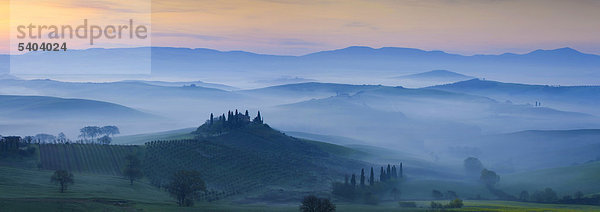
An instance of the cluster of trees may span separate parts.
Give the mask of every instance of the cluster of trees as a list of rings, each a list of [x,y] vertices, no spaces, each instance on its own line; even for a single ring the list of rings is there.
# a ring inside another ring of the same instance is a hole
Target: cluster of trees
[[[105,145],[111,144],[112,140],[111,136],[115,135],[120,134],[119,128],[115,126],[105,126],[101,127],[95,126],[87,126],[80,129],[80,133],[79,137],[83,139],[83,141],[88,142],[95,143],[96,141],[101,144],[107,144]]]
[[[227,115],[223,114],[217,117],[216,117],[211,113],[209,119],[201,126],[197,129],[197,134],[202,134],[217,135],[225,132],[228,130],[240,128],[252,123],[259,124],[265,124],[259,110],[255,119],[251,119],[251,118],[247,109],[244,113],[239,113],[237,109],[234,111],[228,111]]]
[[[229,111],[228,112],[226,117],[225,114],[223,114],[215,119],[212,113],[210,115],[210,119],[208,120],[208,124],[213,125],[217,122],[222,122],[222,125],[227,128],[237,128],[245,125],[251,122],[251,120],[251,118],[247,109],[244,114],[240,113],[239,113],[237,109],[236,108],[235,112]],[[254,123],[262,124],[263,120],[261,116],[260,111],[259,110],[257,115],[252,121]]]
[[[0,136],[0,157],[3,157],[12,155],[16,155],[25,157],[34,155],[36,151],[35,147],[31,146],[20,137],[18,136],[8,136],[4,137]]]
[[[331,212],[336,211],[336,206],[329,199],[325,198],[319,198],[313,195],[308,195],[310,196],[305,196],[302,201],[300,207],[300,211],[305,212]]]
[[[33,144],[52,143],[56,143],[54,144],[61,143],[69,143],[70,141],[66,136],[65,134],[61,132],[56,136],[50,134],[42,133],[37,134],[34,136],[26,136],[21,139],[25,143],[30,144],[35,143]]]
[[[524,190],[519,194],[518,201],[531,202],[545,203],[566,204],[581,204],[596,205],[600,205],[600,194],[592,195],[587,197],[580,191],[575,192],[573,195],[566,195],[561,198],[559,198],[558,194],[551,188],[544,188],[546,189],[534,191],[531,195],[528,191]]]
[[[366,204],[377,204],[381,196],[390,195],[396,200],[399,198],[400,192],[397,187],[399,182],[403,177],[403,173],[402,162],[397,169],[395,165],[388,164],[387,168],[381,167],[378,181],[376,181],[373,167],[371,167],[369,177],[365,177],[365,170],[361,168],[361,172],[358,184],[356,175],[352,174],[350,179],[346,174],[344,183],[338,182],[334,182],[332,186],[333,190],[332,193],[337,196],[353,201],[361,198]]]

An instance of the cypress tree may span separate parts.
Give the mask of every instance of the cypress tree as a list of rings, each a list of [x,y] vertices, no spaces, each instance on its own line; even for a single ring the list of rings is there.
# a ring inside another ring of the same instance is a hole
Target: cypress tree
[[[371,167],[369,182],[369,183],[371,186],[374,185],[374,174],[373,167]]]
[[[397,179],[398,175],[397,177],[397,170],[394,164],[392,167],[392,177],[395,179]]]
[[[392,175],[391,172],[391,168],[390,164],[388,164],[387,169],[386,175],[386,179],[390,179]]]
[[[213,122],[214,116],[213,118],[213,113],[211,113],[210,116],[210,122],[209,120],[211,126],[212,124],[213,126]]]
[[[259,123],[263,123],[262,118],[259,110],[257,116]]]
[[[361,170],[360,185],[363,186],[365,185],[365,177],[364,168],[362,169]]]
[[[245,116],[248,117],[249,117],[249,113],[247,109],[245,112]]]
[[[261,124],[263,123],[262,117],[261,116],[260,111],[258,111],[258,115],[257,116],[253,121],[253,122]]]
[[[352,174],[351,179],[351,183],[352,187],[356,187],[356,178],[355,174]]]
[[[386,178],[385,179],[385,174],[384,169],[385,168],[381,167],[380,174],[380,182],[384,182]]]
[[[401,162],[400,164],[399,177],[402,178],[403,178],[403,165]]]

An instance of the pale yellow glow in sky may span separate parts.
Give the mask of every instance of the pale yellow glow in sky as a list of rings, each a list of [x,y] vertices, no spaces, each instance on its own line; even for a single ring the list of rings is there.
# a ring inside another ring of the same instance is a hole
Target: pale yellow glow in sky
[[[537,49],[550,49],[568,46],[589,53],[600,54],[600,1],[592,0],[406,0],[306,0],[302,1],[280,0],[206,0],[153,0],[152,5],[152,42],[154,46],[166,46],[200,48],[212,48],[222,50],[243,50],[261,53],[298,55],[316,51],[333,49],[356,45],[376,47],[391,46],[418,48],[428,50],[443,50],[448,52],[464,54],[517,52],[522,53]],[[131,5],[122,5],[128,1],[106,0],[87,1],[65,0],[54,0],[48,5],[38,5],[34,12],[61,10],[61,14],[70,14],[69,18],[78,19],[96,14],[122,13],[123,8],[136,9]],[[1,39],[6,41],[7,26],[0,30]],[[6,18],[2,17],[1,24],[6,26]],[[0,51],[6,51],[6,47],[0,45]],[[7,4],[3,2],[0,6],[6,8]],[[65,21],[57,17],[55,21]]]

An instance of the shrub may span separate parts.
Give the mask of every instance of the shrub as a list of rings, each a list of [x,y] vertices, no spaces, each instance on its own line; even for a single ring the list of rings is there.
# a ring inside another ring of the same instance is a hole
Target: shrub
[[[336,210],[336,206],[328,199],[324,198],[319,198],[313,195],[305,196],[300,207],[300,210],[304,212],[332,212]]]
[[[444,206],[440,203],[434,202],[432,201],[430,205],[431,208],[436,209],[440,208],[444,208]]]
[[[416,202],[401,202],[403,201],[399,202],[400,207],[409,208],[416,208],[417,206]]]
[[[456,198],[447,205],[444,207],[449,208],[462,208],[463,206],[463,201],[460,199]]]

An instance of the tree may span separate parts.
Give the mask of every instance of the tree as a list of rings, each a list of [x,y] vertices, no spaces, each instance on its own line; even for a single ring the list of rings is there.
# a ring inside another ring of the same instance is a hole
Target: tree
[[[141,162],[139,158],[135,155],[131,154],[125,157],[126,161],[126,165],[123,171],[123,175],[129,179],[130,181],[130,185],[133,185],[134,180],[139,179],[143,177],[143,174],[141,170]]]
[[[66,135],[62,132],[60,133],[59,133],[57,137],[57,141],[60,143],[66,143],[68,139],[67,139]]]
[[[53,135],[41,133],[36,135],[35,134],[35,139],[40,143],[51,143],[55,141],[56,141],[56,137]]]
[[[98,139],[98,142],[101,144],[108,145],[112,142],[112,138],[107,135],[104,136]]]
[[[520,194],[519,196],[519,200],[524,201],[528,201],[529,199],[529,195],[528,191],[523,190]]]
[[[105,135],[110,137],[114,135],[120,134],[119,128],[115,126],[105,126],[99,129],[99,134],[101,135]]]
[[[336,210],[336,206],[328,199],[324,198],[319,198],[313,195],[309,195],[309,196],[304,197],[301,203],[300,210],[303,212],[332,212]]]
[[[52,182],[59,185],[60,192],[63,193],[67,188],[69,184],[74,184],[74,178],[73,174],[65,170],[58,170],[54,172],[54,173],[51,177],[51,182]]]
[[[465,170],[466,175],[470,177],[474,177],[476,178],[481,172],[484,168],[483,164],[480,161],[480,160],[474,157],[469,157],[465,159],[463,163]]]
[[[380,172],[380,182],[382,182],[386,181],[386,179],[385,172],[383,167],[381,167]]]
[[[371,167],[369,182],[369,185],[372,186],[374,185],[374,179],[375,181],[374,177],[374,174],[373,167]]]
[[[365,184],[365,176],[364,169],[365,168],[361,169],[360,185],[362,188]]]
[[[213,125],[214,121],[213,113],[211,113],[210,116],[210,120],[209,121],[210,125]]]
[[[584,195],[581,191],[577,191],[576,193],[575,191],[574,198],[577,199],[578,199],[578,200],[583,198],[584,196]]]
[[[390,179],[392,176],[391,172],[391,168],[390,164],[388,164],[386,173],[385,177],[386,179]]]
[[[264,123],[260,113],[260,111],[258,111],[257,118],[256,116],[253,120],[254,123],[262,124]]]
[[[403,165],[404,164],[400,163],[399,172],[399,177],[402,178],[403,178]]]
[[[480,180],[486,185],[489,186],[494,186],[499,182],[500,178],[494,171],[483,169],[481,172]]]
[[[437,190],[432,190],[432,195],[434,199],[443,199],[443,193]]]
[[[356,178],[355,174],[352,174],[351,181],[351,183],[352,187],[356,187]]]
[[[101,132],[100,128],[96,126],[86,126],[88,127],[81,128],[80,131],[80,136],[78,137],[82,137],[85,140],[87,140],[87,138],[91,138],[92,140],[93,141]]]
[[[170,183],[166,187],[168,192],[174,197],[175,197],[179,206],[193,206],[193,201],[198,195],[202,191],[206,191],[206,187],[205,183],[201,178],[201,174],[197,171],[190,171],[182,170],[175,173],[172,178]]]

